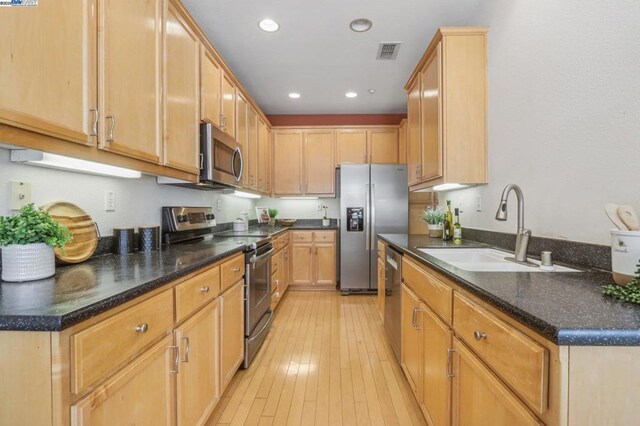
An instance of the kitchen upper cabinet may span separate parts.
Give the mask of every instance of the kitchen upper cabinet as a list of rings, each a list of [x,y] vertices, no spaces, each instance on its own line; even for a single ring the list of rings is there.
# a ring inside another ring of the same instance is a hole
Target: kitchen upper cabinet
[[[3,8],[0,18],[0,84],[0,122],[9,125],[56,137],[68,141],[86,145],[95,145],[98,125],[97,82],[97,19],[96,0],[57,0],[53,1],[41,1],[38,7],[24,8]],[[153,114],[157,109],[156,99],[152,99],[152,124],[158,121]],[[152,73],[150,80],[154,80],[154,70],[158,71],[158,65],[154,62],[151,67]],[[154,25],[153,34],[160,30]],[[134,14],[137,8],[132,6]]]
[[[542,424],[498,379],[465,345],[454,337],[454,355],[453,359],[454,371],[452,414],[452,425],[486,425],[487,419],[491,419],[491,424],[497,426],[526,425],[538,425]]]
[[[234,138],[236,137],[236,87],[230,76],[223,72],[222,76],[221,85],[222,102],[221,107],[222,119],[222,130]]]
[[[164,75],[165,83],[164,151],[164,165],[195,174],[199,173],[199,153],[200,93],[199,70],[200,44],[196,35],[172,4],[169,4],[165,25],[165,71]]]
[[[405,87],[408,93],[409,158],[410,184],[414,190],[422,189],[445,183],[478,184],[487,183],[487,29],[475,28],[440,28],[437,32]]]
[[[248,185],[249,189],[258,190],[258,117],[253,107],[249,107],[248,112],[248,164],[247,168],[249,181]]]
[[[338,129],[336,132],[336,151],[337,155],[336,162],[337,164],[348,163],[354,163],[365,164],[368,162],[367,149],[367,129]]]
[[[375,129],[368,131],[368,143],[369,163],[374,164],[398,164],[399,144],[399,136],[397,128],[390,128],[388,129]]]
[[[201,82],[201,121],[210,123],[220,128],[221,126],[221,109],[222,101],[221,90],[222,70],[219,64],[210,52],[202,45],[201,52],[201,60],[200,58],[201,68],[200,76]]]
[[[220,303],[220,316],[221,320],[220,325],[221,359],[220,363],[221,367],[220,375],[221,379],[221,391],[222,393],[233,377],[244,358],[244,281],[240,281],[229,289],[218,299]]]
[[[421,323],[421,309],[420,302],[416,295],[404,284],[402,284],[401,301],[401,330],[402,334],[401,347],[401,363],[412,389],[417,397],[420,399],[422,383],[422,363],[423,333]]]
[[[242,93],[238,91],[236,99],[236,119],[237,123],[236,132],[236,138],[241,150],[243,158],[243,167],[241,183],[244,188],[249,188],[250,184],[249,171],[249,165],[251,161],[249,154],[249,126],[248,115],[249,105]]]
[[[177,378],[177,425],[189,425],[204,424],[216,405],[220,396],[219,341],[219,318],[218,301],[214,300],[175,330],[176,345],[180,350],[180,357]]]
[[[175,368],[174,357],[175,352],[172,348],[172,336],[167,336],[90,393],[85,398],[70,407],[72,425],[115,425],[126,424],[149,425],[174,425],[175,413],[173,398],[175,394],[175,390],[171,376]]]
[[[398,142],[399,140],[399,147],[398,151],[399,153],[398,158],[399,156],[398,162],[401,164],[407,164],[408,157],[407,154],[408,150],[407,141],[407,120],[403,119],[400,124],[398,129],[399,133]]]
[[[266,123],[258,116],[258,191],[268,194],[271,194],[271,135]]]
[[[148,162],[159,163],[161,146],[162,72],[162,63],[163,14],[164,0],[156,0],[129,2],[114,0],[99,1],[99,68],[100,118],[99,122],[100,138],[99,148]]]
[[[335,194],[335,181],[334,134],[333,130],[314,130],[304,132],[304,156],[305,194],[311,195],[332,196]]]
[[[274,164],[282,166],[280,167],[274,167],[274,195],[302,195],[304,191],[303,184],[303,173],[302,169],[303,159],[303,131],[292,130],[294,131],[278,131],[274,132],[273,148],[274,154]]]

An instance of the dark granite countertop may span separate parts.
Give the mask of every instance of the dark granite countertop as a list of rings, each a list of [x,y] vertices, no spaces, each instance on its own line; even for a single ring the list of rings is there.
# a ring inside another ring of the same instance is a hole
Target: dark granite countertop
[[[640,307],[602,296],[601,285],[613,283],[611,273],[595,270],[587,270],[583,272],[548,273],[544,272],[476,272],[464,271],[417,250],[417,248],[439,248],[451,246],[438,239],[431,239],[427,236],[417,236],[402,234],[383,234],[378,236],[395,248],[446,275],[467,290],[559,345],[590,346],[640,346]],[[466,241],[463,245],[452,249],[462,250],[466,247],[479,247],[483,244]]]

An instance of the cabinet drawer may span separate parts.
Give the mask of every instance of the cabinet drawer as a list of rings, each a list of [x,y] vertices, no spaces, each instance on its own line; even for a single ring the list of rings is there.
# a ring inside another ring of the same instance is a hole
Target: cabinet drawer
[[[240,254],[225,262],[221,266],[221,286],[220,291],[223,292],[239,281],[243,277],[245,270],[244,255]]]
[[[291,233],[292,235],[292,241],[295,245],[295,243],[304,242],[312,242],[313,238],[313,232],[309,231],[296,231]]]
[[[178,322],[186,318],[197,309],[218,296],[220,292],[220,267],[216,266],[203,272],[192,278],[180,284],[175,287],[176,301],[176,321]]]
[[[331,231],[315,231],[314,234],[314,241],[317,242],[334,242],[335,240],[335,232]]]
[[[420,267],[407,260],[405,256],[403,259],[402,279],[418,296],[422,300],[448,324],[451,325],[452,303],[453,289]]]
[[[548,350],[530,338],[526,335],[497,317],[474,302],[456,292],[454,296],[454,329],[457,335],[462,339],[513,389],[532,407],[540,413],[546,412],[547,404],[548,376]]]
[[[173,327],[173,290],[168,290],[71,336],[71,389],[74,394],[78,394],[88,387],[103,378],[126,360],[132,357],[158,337],[168,332]]]
[[[279,251],[277,254],[273,255],[271,259],[272,273],[274,273],[278,271],[279,266],[280,262],[281,254]]]

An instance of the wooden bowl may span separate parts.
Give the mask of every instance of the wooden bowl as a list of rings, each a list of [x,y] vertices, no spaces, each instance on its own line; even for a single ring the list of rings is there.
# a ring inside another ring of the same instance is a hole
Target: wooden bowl
[[[278,219],[279,224],[284,227],[289,227],[293,225],[297,220],[295,219]]]

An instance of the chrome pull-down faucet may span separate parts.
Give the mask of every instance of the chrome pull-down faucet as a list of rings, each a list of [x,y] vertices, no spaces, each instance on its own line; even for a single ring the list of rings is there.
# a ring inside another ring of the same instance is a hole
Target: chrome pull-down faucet
[[[529,241],[531,234],[531,230],[524,228],[524,196],[520,187],[514,184],[509,184],[504,188],[496,215],[495,219],[499,221],[507,221],[507,204],[509,193],[513,190],[516,195],[518,203],[518,210],[517,229],[515,251],[515,258],[507,258],[508,260],[512,260],[518,263],[534,266],[537,266],[527,260],[527,253]]]

